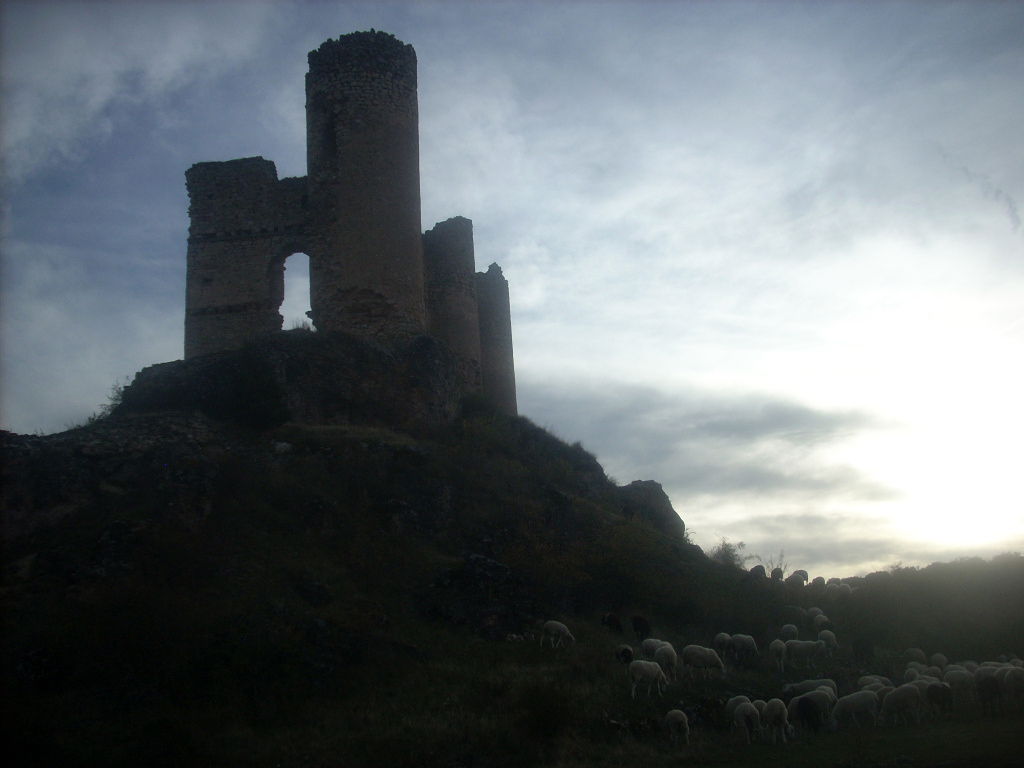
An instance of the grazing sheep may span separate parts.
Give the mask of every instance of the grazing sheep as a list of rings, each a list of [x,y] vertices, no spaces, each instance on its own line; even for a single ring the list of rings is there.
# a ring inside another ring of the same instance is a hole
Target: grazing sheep
[[[686,713],[678,709],[673,709],[666,714],[664,722],[669,734],[671,740],[673,744],[677,744],[681,739],[684,744],[689,744],[689,722]]]
[[[728,633],[720,632],[713,638],[713,646],[720,656],[725,656],[731,646],[731,637]]]
[[[756,735],[760,730],[760,717],[755,707],[748,701],[746,702],[741,702],[734,710],[732,723],[734,728],[739,732],[745,743],[750,744],[752,737]]]
[[[791,575],[791,577],[798,577],[805,583],[807,583],[809,579],[809,573],[804,569],[796,569]]]
[[[836,586],[834,596],[836,599],[847,598],[853,593],[853,589],[848,583],[841,583]]]
[[[829,717],[832,704],[828,698],[820,691],[813,691],[798,696],[791,700],[788,708],[788,720],[802,730],[817,733],[825,723]]]
[[[650,637],[651,633],[651,629],[649,621],[641,615],[635,615],[631,617],[631,625],[638,641],[642,642],[646,638]]]
[[[786,733],[789,728],[787,707],[781,699],[771,698],[764,706],[762,721],[771,737],[772,744],[776,743],[779,738],[782,744],[786,744]]]
[[[628,667],[629,676],[631,683],[631,698],[635,698],[637,688],[641,683],[646,684],[649,697],[653,688],[656,687],[660,696],[668,685],[668,681],[661,667],[653,661],[639,660],[633,660]]]
[[[861,688],[870,683],[879,683],[891,686],[892,682],[889,678],[881,675],[873,674],[868,674],[860,677],[857,682],[858,688]]]
[[[776,567],[772,569],[770,577],[772,581],[782,581],[784,574],[782,567]]]
[[[764,709],[766,705],[766,701],[762,699],[756,699],[751,702],[757,710],[763,721]]]
[[[677,653],[671,643],[666,642],[655,651],[654,660],[662,669],[668,679],[674,681],[676,677],[676,672],[678,661]]]
[[[799,638],[799,631],[796,625],[792,624],[785,624],[780,629],[779,636],[783,641],[796,640]]]
[[[827,656],[830,658],[838,647],[838,643],[835,634],[830,630],[825,629],[820,631],[818,634],[818,640],[825,644],[825,651]]]
[[[754,661],[759,657],[759,653],[755,639],[751,635],[743,634],[736,634],[732,636],[731,649],[735,658],[738,663],[746,663]]]
[[[941,653],[937,652],[932,654],[929,661],[931,665],[940,668],[940,670],[944,669],[949,663],[947,657]]]
[[[786,660],[794,666],[816,666],[816,661],[825,654],[825,643],[821,641],[786,640]]]
[[[827,615],[823,614],[819,614],[812,619],[814,630],[819,632],[824,629],[831,627],[831,622]]]
[[[839,698],[832,710],[830,726],[834,729],[849,721],[860,727],[862,716],[866,715],[870,720],[872,725],[876,725],[878,708],[878,697],[873,691],[859,691]]]
[[[821,687],[826,687],[830,689],[833,694],[837,694],[837,687],[834,680],[826,678],[819,679],[809,679],[796,683],[784,684],[782,691],[784,696],[794,696],[809,692]]]
[[[926,664],[926,657],[924,651],[919,648],[914,647],[912,648],[908,648],[904,653],[904,657],[909,661],[917,662],[922,664]]]
[[[575,643],[575,639],[566,625],[560,621],[549,620],[543,625],[540,643],[544,644],[545,639],[550,639],[552,648],[556,647],[560,647],[567,642]]]
[[[730,697],[725,703],[724,710],[727,718],[731,720],[736,708],[742,703],[751,703],[749,697],[742,694],[741,694]]]
[[[720,669],[724,676],[725,670],[724,665],[716,652],[712,649],[697,645],[687,645],[683,650],[681,655],[684,668],[690,676],[693,669],[701,669],[704,677],[710,677],[711,670],[715,668]]]
[[[975,694],[975,676],[968,672],[957,670],[954,670],[944,673],[942,681],[950,685],[952,692],[953,705],[957,708],[961,708],[969,705],[973,702]],[[979,672],[984,668],[980,667]]]
[[[923,698],[921,690],[913,684],[903,684],[887,694],[881,704],[880,720],[884,724],[891,722],[894,726],[901,723],[907,725],[920,723]]]
[[[754,577],[763,578],[767,578],[766,570],[764,566],[759,564],[760,565],[756,565],[749,569],[749,574]]]
[[[952,713],[952,690],[949,684],[944,682],[930,682],[925,689],[925,697],[928,707],[934,716],[940,716]]]
[[[819,615],[821,615],[825,612],[820,608],[815,606],[811,606],[813,607],[807,609],[807,617],[812,620]]]
[[[623,627],[619,617],[612,613],[605,613],[602,617],[601,624],[606,627],[611,631],[619,634],[623,634]]]
[[[641,644],[641,654],[644,659],[653,659],[656,651],[668,641],[655,638],[645,638]]]
[[[769,645],[768,652],[773,667],[777,667],[780,673],[784,673],[785,669],[786,643],[783,640],[776,638]]]
[[[635,657],[634,649],[629,645],[623,644],[618,646],[614,654],[616,659],[617,660],[627,666]]]

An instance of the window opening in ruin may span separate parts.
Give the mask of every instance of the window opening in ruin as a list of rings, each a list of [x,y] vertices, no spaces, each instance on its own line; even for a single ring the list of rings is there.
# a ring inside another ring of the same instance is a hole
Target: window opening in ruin
[[[286,258],[284,264],[284,298],[280,307],[279,311],[283,318],[282,328],[287,331],[296,328],[303,328],[314,329],[307,313],[310,309],[309,256],[304,253],[294,253]]]

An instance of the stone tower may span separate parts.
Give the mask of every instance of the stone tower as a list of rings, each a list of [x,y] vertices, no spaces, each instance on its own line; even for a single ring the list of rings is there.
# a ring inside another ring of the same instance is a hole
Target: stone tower
[[[284,260],[297,251],[310,256],[310,317],[319,333],[343,332],[387,344],[427,333],[447,344],[458,359],[457,383],[464,392],[480,391],[505,412],[516,413],[508,286],[496,265],[485,275],[475,273],[472,221],[461,217],[450,219],[421,234],[416,53],[412,47],[381,31],[346,34],[311,51],[306,79],[307,177],[278,179],[275,164],[260,157],[196,164],[186,172],[190,220],[187,262],[185,359],[242,346],[264,335],[281,330],[280,306],[284,297]]]

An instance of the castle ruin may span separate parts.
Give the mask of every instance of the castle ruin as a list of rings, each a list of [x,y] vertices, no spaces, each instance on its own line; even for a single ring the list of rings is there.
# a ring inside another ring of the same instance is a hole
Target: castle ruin
[[[456,216],[421,234],[416,54],[411,46],[382,31],[346,34],[310,52],[306,78],[307,176],[279,179],[274,163],[259,157],[194,164],[186,173],[190,221],[188,244],[185,325],[185,359],[238,348],[282,328],[285,259],[296,252],[309,255],[311,319],[318,333],[345,333],[384,343],[427,333],[445,343],[459,360],[459,380],[464,392],[479,392],[504,412],[517,412],[508,285],[498,265],[476,274],[471,220]]]

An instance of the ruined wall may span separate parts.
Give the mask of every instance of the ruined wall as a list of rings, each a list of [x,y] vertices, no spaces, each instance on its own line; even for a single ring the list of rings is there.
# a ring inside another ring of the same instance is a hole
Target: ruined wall
[[[324,238],[325,249],[310,265],[312,318],[318,330],[343,330],[374,338],[422,332],[426,329],[420,213],[418,118],[416,56],[412,47],[383,32],[358,32],[327,41],[309,55],[309,71],[306,77],[307,113],[307,163],[314,224]]]
[[[278,179],[275,164],[258,156],[222,162],[199,162],[186,172],[190,219],[186,283],[185,358],[238,347],[263,334],[280,329],[282,320],[278,311],[283,297],[283,260],[296,251],[310,252],[311,246],[304,207],[305,179]]]
[[[513,415],[517,414],[516,388],[511,327],[511,317],[508,284],[497,264],[491,263],[487,272],[476,274],[476,289],[480,331],[482,384],[485,397],[503,411]]]
[[[463,217],[455,217],[439,223],[423,235],[423,244],[428,332],[448,345],[461,361],[464,390],[468,392],[479,390],[481,383],[480,365],[481,351],[479,321],[477,305],[472,221]]]

